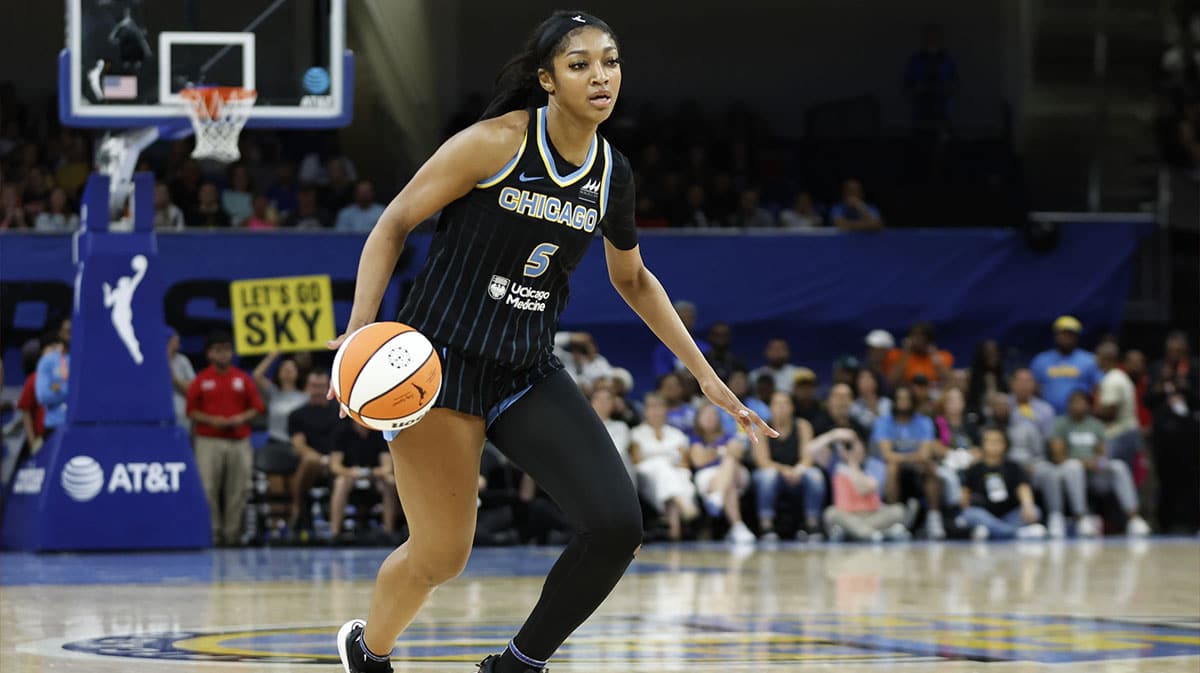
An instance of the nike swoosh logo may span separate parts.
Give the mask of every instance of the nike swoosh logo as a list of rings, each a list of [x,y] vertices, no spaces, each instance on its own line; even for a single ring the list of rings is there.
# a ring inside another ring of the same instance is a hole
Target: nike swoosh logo
[[[518,177],[521,182],[530,182],[540,180],[545,176],[526,176],[526,174],[522,172]]]

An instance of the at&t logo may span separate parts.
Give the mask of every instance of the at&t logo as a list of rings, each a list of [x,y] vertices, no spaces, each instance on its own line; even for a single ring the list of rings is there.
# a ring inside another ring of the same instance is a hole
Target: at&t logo
[[[130,462],[116,464],[107,482],[107,493],[120,491],[126,493],[174,493],[180,490],[180,474],[186,470],[186,462]],[[104,470],[96,460],[88,456],[76,456],[69,461],[62,471],[61,482],[65,492],[73,499],[79,502],[88,502],[98,496],[105,487]]]

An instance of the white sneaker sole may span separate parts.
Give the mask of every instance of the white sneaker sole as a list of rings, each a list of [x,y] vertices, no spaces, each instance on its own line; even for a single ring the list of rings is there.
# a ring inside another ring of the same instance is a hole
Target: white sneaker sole
[[[347,621],[340,628],[337,635],[337,648],[345,673],[352,673],[350,666],[349,655],[346,646],[346,640],[351,631],[355,628],[360,627],[365,627],[365,621],[358,619]]]

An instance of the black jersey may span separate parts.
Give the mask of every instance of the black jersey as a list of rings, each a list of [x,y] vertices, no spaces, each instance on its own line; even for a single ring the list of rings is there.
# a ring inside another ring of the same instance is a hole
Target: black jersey
[[[546,107],[531,111],[524,141],[516,154],[500,171],[442,210],[426,262],[397,318],[432,339],[466,354],[516,366],[530,365],[552,354],[552,338],[569,296],[569,277],[591,244],[597,228],[619,249],[630,250],[637,244],[633,207],[633,177],[628,161],[601,136],[595,135],[583,167],[570,165],[553,149],[546,131]]]

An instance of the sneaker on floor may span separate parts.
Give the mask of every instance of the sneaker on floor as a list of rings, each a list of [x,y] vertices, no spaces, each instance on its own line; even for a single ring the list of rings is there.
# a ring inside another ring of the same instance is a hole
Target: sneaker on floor
[[[894,541],[907,541],[911,540],[912,535],[909,529],[902,523],[895,523],[884,532],[887,539]]]
[[[1063,539],[1066,535],[1066,531],[1065,518],[1061,512],[1050,513],[1048,520],[1048,532],[1049,536],[1055,539]]]
[[[1076,532],[1079,537],[1086,538],[1092,538],[1100,536],[1100,527],[1094,516],[1083,516],[1077,521]]]
[[[337,648],[345,673],[393,673],[389,662],[367,662],[359,641],[365,626],[365,621],[358,619],[347,621],[339,630],[337,636]]]
[[[736,522],[731,528],[726,539],[729,541],[740,544],[747,544],[754,543],[757,539],[753,532],[742,522]]]
[[[871,532],[867,540],[872,543],[882,543],[885,539],[884,532],[876,530]]]
[[[772,529],[768,529],[763,533],[759,539],[765,542],[778,542],[780,538],[776,532]]]
[[[829,540],[836,543],[843,542],[846,538],[846,532],[842,526],[834,525],[829,527],[828,531],[829,533]]]
[[[496,663],[500,660],[501,656],[493,654],[487,657],[477,665],[477,673],[494,673]],[[526,668],[527,673],[548,673],[548,669],[540,669]]]
[[[1150,535],[1151,530],[1147,522],[1141,516],[1135,515],[1128,520],[1126,532],[1129,537],[1144,537]]]
[[[943,525],[941,513],[936,511],[930,511],[926,516],[925,529],[927,538],[931,540],[944,540],[946,537],[946,532]]]
[[[989,539],[990,535],[990,530],[984,525],[980,524],[975,526],[972,530],[971,536],[973,540],[982,541]]]
[[[1020,527],[1017,531],[1017,538],[1023,540],[1041,540],[1046,538],[1048,533],[1046,527],[1039,523],[1032,524]]]

